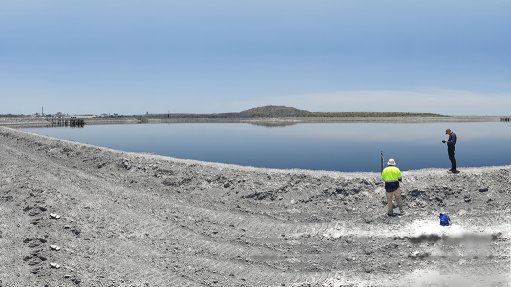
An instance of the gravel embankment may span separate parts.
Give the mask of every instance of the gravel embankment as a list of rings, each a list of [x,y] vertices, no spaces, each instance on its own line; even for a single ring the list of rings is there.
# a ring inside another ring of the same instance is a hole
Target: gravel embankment
[[[0,286],[354,286],[510,286],[511,192],[511,166],[476,168],[462,168],[461,174],[451,175],[442,170],[433,169],[404,172],[403,191],[406,215],[402,217],[387,217],[382,184],[377,173],[347,173],[292,170],[272,170],[176,159],[154,155],[129,153],[30,134],[0,126]],[[454,225],[442,228],[438,223],[438,212],[448,212]]]

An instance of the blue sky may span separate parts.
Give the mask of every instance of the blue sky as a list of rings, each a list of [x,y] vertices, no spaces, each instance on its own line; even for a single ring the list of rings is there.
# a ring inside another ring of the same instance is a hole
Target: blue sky
[[[511,1],[490,0],[486,1],[340,0],[214,0],[159,1],[155,0],[0,0],[0,113],[36,113],[44,106],[47,113],[66,112],[71,114],[96,113],[112,113],[131,114],[176,112],[204,113],[231,112],[269,104],[291,106],[312,111],[389,111],[432,112],[453,115],[509,115],[511,103]]]

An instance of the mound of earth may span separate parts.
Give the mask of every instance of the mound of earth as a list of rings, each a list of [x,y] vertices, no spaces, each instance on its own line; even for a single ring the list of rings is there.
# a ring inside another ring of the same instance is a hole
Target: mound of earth
[[[462,169],[460,174],[447,174],[445,170],[404,171],[402,187],[406,214],[400,217],[387,217],[382,181],[377,173],[347,173],[293,170],[273,170],[182,160],[147,154],[128,153],[40,136],[0,127],[0,286],[508,286],[510,282],[511,188],[510,166]],[[453,224],[447,227],[439,226],[439,212],[449,213]]]

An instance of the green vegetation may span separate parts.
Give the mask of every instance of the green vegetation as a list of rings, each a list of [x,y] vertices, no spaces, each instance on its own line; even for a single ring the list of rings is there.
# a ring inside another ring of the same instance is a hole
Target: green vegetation
[[[448,116],[438,114],[430,113],[416,113],[394,112],[312,112],[306,115],[308,117],[446,117]]]

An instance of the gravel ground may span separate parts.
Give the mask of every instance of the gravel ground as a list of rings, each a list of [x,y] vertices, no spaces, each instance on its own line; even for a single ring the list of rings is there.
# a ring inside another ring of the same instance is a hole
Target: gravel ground
[[[272,170],[176,159],[148,154],[129,153],[35,135],[0,126],[0,286],[340,286],[510,286],[511,188],[511,166],[475,168],[461,168],[461,173],[452,175],[438,169],[404,171],[402,186],[406,215],[387,217],[383,186],[378,173],[349,173],[294,170]],[[447,227],[439,226],[439,212],[449,213],[453,224]]]

